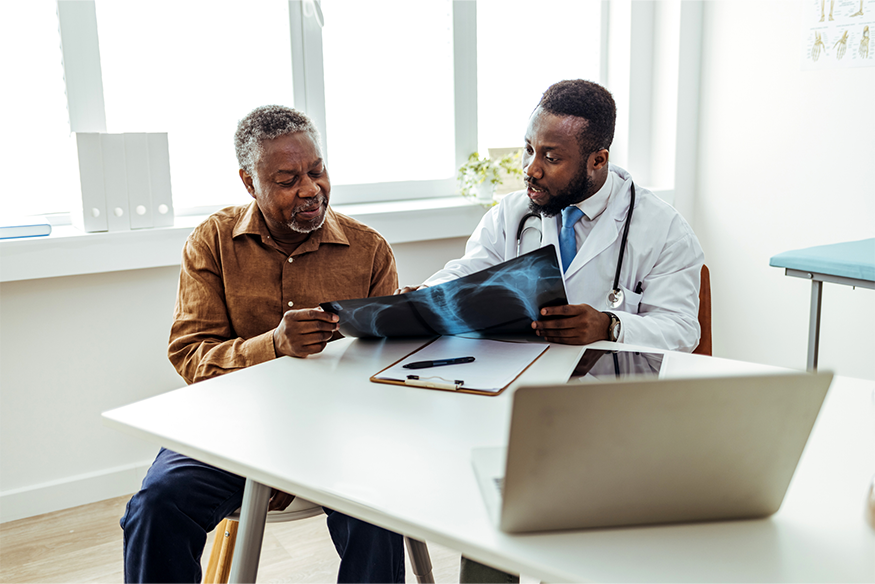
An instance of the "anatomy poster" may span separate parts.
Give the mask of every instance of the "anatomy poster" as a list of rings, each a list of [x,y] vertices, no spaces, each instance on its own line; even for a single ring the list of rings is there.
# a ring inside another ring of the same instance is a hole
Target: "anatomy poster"
[[[875,66],[875,43],[870,39],[875,30],[875,0],[802,0],[802,69],[807,70]]]

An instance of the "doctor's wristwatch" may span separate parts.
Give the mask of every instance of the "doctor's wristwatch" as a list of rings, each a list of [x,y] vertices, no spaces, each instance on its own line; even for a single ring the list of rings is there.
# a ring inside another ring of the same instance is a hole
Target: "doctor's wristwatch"
[[[615,342],[618,340],[620,334],[621,328],[621,323],[618,317],[614,314],[610,312],[604,312],[604,314],[608,315],[610,319],[610,323],[608,329],[608,336],[610,341]]]

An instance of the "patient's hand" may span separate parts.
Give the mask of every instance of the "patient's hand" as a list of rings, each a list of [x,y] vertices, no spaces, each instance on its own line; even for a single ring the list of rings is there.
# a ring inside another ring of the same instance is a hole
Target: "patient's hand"
[[[328,313],[319,308],[313,309],[291,310],[285,312],[279,326],[275,329],[273,334],[275,351],[278,355],[286,355],[296,357],[304,357],[321,352],[337,330],[339,318],[336,314]]]
[[[426,287],[421,285],[419,286],[407,286],[400,288],[395,291],[393,295],[404,294],[424,288]]]

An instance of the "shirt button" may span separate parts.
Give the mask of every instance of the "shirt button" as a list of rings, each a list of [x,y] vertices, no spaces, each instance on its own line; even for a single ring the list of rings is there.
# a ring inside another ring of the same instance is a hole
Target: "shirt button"
[[[289,301],[288,304],[289,307],[293,307],[294,306],[294,302],[293,301]]]
[[[293,257],[289,257],[288,260],[289,263],[291,263],[295,260],[294,259]]]

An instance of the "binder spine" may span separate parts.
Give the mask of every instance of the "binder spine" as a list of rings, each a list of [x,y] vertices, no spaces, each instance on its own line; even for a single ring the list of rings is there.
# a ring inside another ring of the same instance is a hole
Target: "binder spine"
[[[101,144],[101,133],[76,133],[76,138],[81,195],[80,205],[75,205],[71,217],[73,225],[84,232],[102,232],[108,230],[106,199],[104,179],[103,158]]]
[[[151,191],[152,215],[153,227],[163,227],[172,226],[174,222],[174,209],[172,199],[168,138],[167,133],[151,133],[147,135]]]
[[[126,174],[130,215],[130,229],[137,229],[151,228],[153,224],[153,208],[150,181],[149,152],[147,134],[143,133],[125,133],[124,137]]]
[[[101,134],[101,141],[104,170],[104,182],[106,191],[107,221],[109,231],[123,231],[130,230],[131,226],[129,209],[127,176],[124,134]]]

